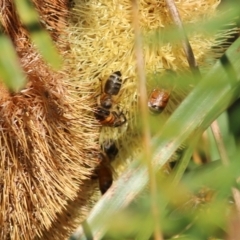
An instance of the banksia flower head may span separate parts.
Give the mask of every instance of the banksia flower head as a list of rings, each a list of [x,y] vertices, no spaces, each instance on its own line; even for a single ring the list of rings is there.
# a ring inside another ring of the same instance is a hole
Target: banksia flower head
[[[39,237],[51,227],[54,221],[63,226],[66,221],[66,217],[61,219],[60,216],[70,202],[77,199],[80,206],[88,199],[91,188],[85,188],[94,168],[97,163],[94,153],[98,148],[96,141],[99,131],[94,118],[88,114],[91,107],[90,94],[78,97],[77,86],[84,92],[84,86],[88,88],[89,93],[91,88],[84,83],[69,83],[69,78],[63,71],[55,72],[43,61],[30,42],[28,34],[17,16],[13,3],[9,1],[2,1],[0,5],[4,5],[1,22],[4,30],[11,38],[16,48],[22,67],[26,73],[28,80],[27,86],[18,93],[10,93],[1,85],[2,92],[0,102],[1,117],[0,122],[1,159],[0,172],[0,211],[0,239],[32,239]],[[58,44],[60,34],[64,34],[68,12],[66,1],[35,1],[34,3],[46,28],[51,28],[52,37]],[[63,54],[63,49],[67,49],[67,43],[62,41],[58,51]]]

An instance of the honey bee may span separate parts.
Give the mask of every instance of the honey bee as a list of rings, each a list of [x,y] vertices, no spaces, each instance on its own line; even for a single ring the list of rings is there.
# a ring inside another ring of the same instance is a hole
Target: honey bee
[[[113,181],[112,168],[110,165],[110,163],[109,159],[105,154],[101,153],[99,155],[99,165],[97,170],[97,174],[99,183],[99,188],[102,194],[104,194],[111,186]]]
[[[165,108],[169,100],[170,96],[170,92],[164,89],[154,89],[151,93],[148,100],[148,107],[151,112],[157,114],[161,113]]]
[[[126,122],[126,118],[123,112],[115,111],[117,110],[109,111],[112,107],[113,103],[112,98],[113,95],[117,95],[119,92],[122,84],[121,73],[120,71],[116,71],[110,75],[105,84],[103,93],[100,97],[100,101],[98,102],[98,106],[94,112],[95,118],[99,121],[101,125],[106,126],[114,127],[118,127],[122,125]]]
[[[119,92],[122,84],[122,80],[121,76],[122,76],[120,71],[115,71],[117,72],[112,73],[107,80],[105,84],[103,94],[101,94],[100,99],[100,105],[104,108],[110,109],[112,106],[112,97],[113,95],[117,95]]]
[[[99,165],[97,169],[96,170],[96,174],[98,178],[99,184],[99,188],[102,194],[103,194],[111,187],[113,180],[113,173],[114,171],[110,164],[115,158],[118,152],[118,149],[115,144],[112,140],[107,141],[109,142],[104,142],[102,146],[103,151],[99,153],[98,160],[99,158]]]
[[[122,113],[124,112],[111,111],[108,109],[104,108],[100,106],[98,107],[97,107],[94,113],[95,117],[99,122],[101,125],[105,126],[114,127],[118,127],[124,124],[127,120],[126,121],[126,116]]]

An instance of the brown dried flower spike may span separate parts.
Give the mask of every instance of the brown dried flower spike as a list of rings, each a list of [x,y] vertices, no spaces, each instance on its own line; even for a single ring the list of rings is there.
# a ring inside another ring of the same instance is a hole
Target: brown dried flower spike
[[[59,217],[71,201],[78,199],[80,206],[85,205],[91,189],[86,187],[87,182],[97,162],[93,157],[93,150],[98,148],[97,142],[99,129],[94,118],[88,113],[92,105],[91,98],[91,88],[84,83],[77,85],[81,91],[88,87],[89,93],[79,97],[76,91],[76,84],[70,82],[63,72],[53,72],[36,52],[29,40],[28,34],[21,24],[15,11],[13,1],[1,0],[0,4],[2,11],[1,23],[6,34],[10,36],[15,46],[23,68],[28,78],[28,83],[24,90],[12,95],[1,84],[0,113],[0,140],[1,150],[0,173],[0,239],[21,239],[28,240],[40,237],[57,222],[60,226],[66,224],[66,218]],[[52,29],[51,33],[54,40],[59,44],[59,35],[64,33],[66,26],[66,17],[68,16],[67,1],[59,0],[52,1],[47,0],[43,1],[33,1],[45,26]],[[62,40],[58,51],[62,52],[66,49],[67,43]],[[60,238],[70,233],[68,229],[62,229],[59,234]],[[44,235],[44,239],[49,238]]]

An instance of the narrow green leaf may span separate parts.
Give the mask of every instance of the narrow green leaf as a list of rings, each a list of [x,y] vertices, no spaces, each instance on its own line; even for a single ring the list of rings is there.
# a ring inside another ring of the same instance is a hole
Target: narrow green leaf
[[[62,61],[56,49],[51,41],[51,39],[49,35],[46,31],[42,30],[40,31],[31,33],[31,38],[32,40],[36,45],[39,51],[45,60],[51,64],[54,69],[59,69],[62,63]]]
[[[26,78],[24,75],[19,63],[18,58],[14,49],[14,47],[9,38],[8,38],[2,34],[1,33],[0,38],[1,53],[0,56],[0,74],[1,78],[9,89],[11,91],[16,92],[23,88],[26,82]]]
[[[20,16],[21,20],[28,31],[29,31],[32,42],[36,45],[36,47],[46,61],[51,64],[52,68],[59,69],[61,65],[62,61],[58,53],[56,48],[51,40],[51,39],[48,33],[41,26],[39,21],[39,17],[36,11],[33,6],[32,2],[28,0],[20,0],[22,1],[15,0],[15,4],[18,12]]]

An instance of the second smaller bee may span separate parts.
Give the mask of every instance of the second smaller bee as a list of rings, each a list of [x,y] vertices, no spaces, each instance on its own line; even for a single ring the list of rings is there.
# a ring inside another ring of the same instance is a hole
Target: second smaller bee
[[[100,153],[99,156],[99,165],[97,170],[97,174],[99,183],[99,188],[102,194],[104,194],[111,186],[113,181],[112,168],[110,164],[109,158],[105,155],[102,153]]]
[[[157,114],[161,113],[165,108],[169,100],[170,96],[170,92],[164,89],[154,89],[151,93],[148,100],[148,107],[151,112]]]
[[[101,146],[102,147],[102,151],[109,157],[110,162],[112,162],[115,158],[118,153],[118,149],[115,143],[112,139],[108,139],[110,140],[104,142]]]
[[[99,165],[96,170],[96,173],[95,173],[98,178],[99,184],[99,188],[102,194],[103,194],[111,187],[113,180],[113,173],[114,171],[111,165],[111,163],[115,158],[118,152],[118,149],[115,144],[114,141],[110,140],[108,141],[103,143],[102,145],[102,149],[103,151],[99,153],[98,159],[99,161]]]

